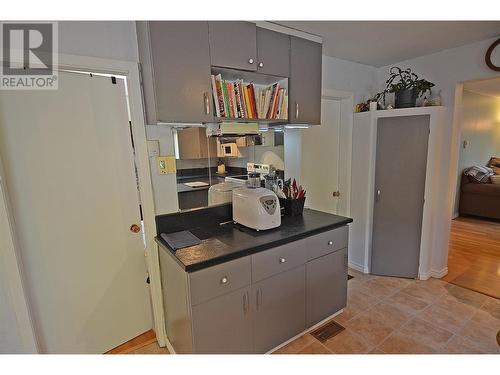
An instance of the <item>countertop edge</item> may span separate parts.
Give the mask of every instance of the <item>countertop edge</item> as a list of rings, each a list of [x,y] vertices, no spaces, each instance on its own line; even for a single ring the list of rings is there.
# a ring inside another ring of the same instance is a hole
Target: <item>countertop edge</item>
[[[232,254],[228,254],[224,256],[206,260],[192,265],[184,265],[175,255],[175,251],[169,247],[167,243],[158,235],[154,238],[155,242],[169,254],[185,272],[189,273],[197,271],[233,260],[260,252],[275,247],[279,246],[324,232],[340,227],[344,226],[353,222],[353,218],[345,218],[345,219],[337,223],[326,225],[325,226],[294,235],[290,237],[273,241],[244,249]]]

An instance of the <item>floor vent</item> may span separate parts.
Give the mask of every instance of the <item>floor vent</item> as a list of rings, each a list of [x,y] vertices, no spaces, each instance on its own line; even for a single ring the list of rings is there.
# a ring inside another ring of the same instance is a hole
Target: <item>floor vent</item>
[[[311,332],[311,335],[321,342],[324,342],[342,332],[345,328],[339,324],[332,320],[324,325],[315,330],[316,331]]]

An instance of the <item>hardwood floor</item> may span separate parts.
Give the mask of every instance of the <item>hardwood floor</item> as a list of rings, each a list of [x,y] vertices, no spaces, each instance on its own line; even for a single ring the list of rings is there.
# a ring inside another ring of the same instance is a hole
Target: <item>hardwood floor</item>
[[[113,349],[107,352],[106,354],[131,354],[134,352],[139,350],[144,347],[157,343],[155,332],[152,329],[146,332]]]
[[[474,218],[462,217],[452,220],[448,262],[448,274],[442,280],[500,299],[500,222],[488,221]]]

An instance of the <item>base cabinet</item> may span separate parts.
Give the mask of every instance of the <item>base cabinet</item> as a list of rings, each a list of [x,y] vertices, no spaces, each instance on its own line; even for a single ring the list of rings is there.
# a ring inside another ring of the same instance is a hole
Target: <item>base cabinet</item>
[[[250,287],[243,288],[192,307],[193,335],[194,347],[195,353],[253,353],[252,330],[252,323],[249,299],[250,293]]]
[[[345,248],[332,253],[307,262],[306,267],[306,303],[307,309],[306,322],[307,326],[311,326],[317,323],[345,307],[347,300],[347,275],[348,271],[347,258],[347,249]]]
[[[257,353],[264,353],[275,347],[294,336],[305,330],[305,265],[296,268],[271,277],[260,282],[252,286],[252,295],[255,300],[254,337],[254,348]]]

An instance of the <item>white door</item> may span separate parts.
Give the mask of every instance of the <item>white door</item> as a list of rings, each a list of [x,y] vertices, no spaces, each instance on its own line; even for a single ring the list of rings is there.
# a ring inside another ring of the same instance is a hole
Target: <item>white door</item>
[[[123,79],[117,79],[114,85],[109,77],[60,72],[58,91],[0,91],[0,150],[19,243],[28,297],[41,351],[49,353],[102,353],[150,329],[152,325],[149,291],[146,282],[146,267],[141,233],[132,233],[129,228],[133,224],[140,224],[139,202],[124,83]]]
[[[306,190],[306,200],[305,205],[309,208],[334,214],[338,212],[338,197],[334,196],[334,192],[339,191],[338,174],[339,169],[340,109],[340,101],[331,99],[322,99],[321,116],[321,126],[313,126],[306,130],[302,130],[301,175],[301,183]]]

